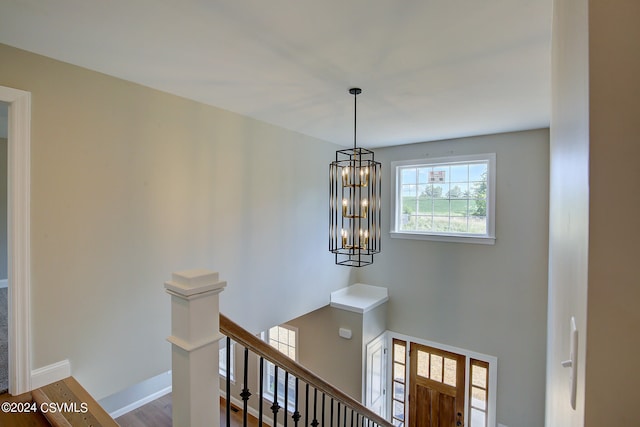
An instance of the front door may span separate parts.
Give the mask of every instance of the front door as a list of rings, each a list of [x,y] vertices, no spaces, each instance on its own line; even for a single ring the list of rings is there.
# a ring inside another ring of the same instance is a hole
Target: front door
[[[464,423],[465,367],[465,356],[411,342],[410,355],[410,370],[409,427],[462,427]]]

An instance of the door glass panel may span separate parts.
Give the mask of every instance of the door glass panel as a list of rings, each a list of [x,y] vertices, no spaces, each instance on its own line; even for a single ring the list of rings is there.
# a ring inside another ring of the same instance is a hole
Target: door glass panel
[[[456,372],[457,364],[456,360],[448,358],[444,358],[444,383],[456,387]]]
[[[394,380],[404,382],[405,378],[405,369],[404,365],[398,363],[394,363]]]
[[[431,379],[435,381],[442,382],[443,378],[442,372],[443,368],[443,357],[435,354],[431,354],[431,364],[430,375]]]
[[[484,412],[474,408],[472,408],[471,411],[471,425],[474,427],[486,427],[486,421],[485,414]]]
[[[471,369],[470,405],[471,415],[471,422],[470,427],[487,427],[488,395],[488,376],[489,364],[483,361],[471,359],[470,363]]]
[[[472,385],[477,386],[483,388],[487,388],[486,380],[487,376],[487,369],[483,367],[475,365],[472,365]]]
[[[393,403],[393,417],[398,419],[400,420],[404,420],[404,406],[401,402],[395,401]]]
[[[486,410],[486,391],[478,388],[476,387],[472,387],[472,400],[471,404],[475,407],[484,410]]]
[[[429,378],[429,353],[419,350],[418,349],[417,370],[417,374],[422,377]]]
[[[403,345],[398,344],[394,344],[394,360],[395,362],[399,362],[404,364],[406,359],[405,350],[405,346]]]
[[[394,383],[393,398],[402,401],[404,401],[405,395],[405,388],[404,384],[396,383]]]

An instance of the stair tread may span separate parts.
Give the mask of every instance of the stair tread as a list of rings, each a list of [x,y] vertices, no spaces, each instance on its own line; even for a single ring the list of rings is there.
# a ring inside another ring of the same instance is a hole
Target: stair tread
[[[59,381],[55,382],[40,388],[42,396],[37,392],[34,397],[45,399],[51,402],[67,406],[68,411],[52,413],[52,417],[47,417],[52,425],[66,426],[59,416],[61,414],[68,424],[72,426],[115,427],[119,426],[109,415],[77,381],[72,376]],[[53,423],[58,421],[58,425]]]
[[[42,413],[38,411],[36,412],[10,412],[0,411],[0,426],[25,427],[49,427],[50,425]],[[21,403],[33,403],[31,392],[16,396],[12,396],[8,394],[0,395],[0,402]]]

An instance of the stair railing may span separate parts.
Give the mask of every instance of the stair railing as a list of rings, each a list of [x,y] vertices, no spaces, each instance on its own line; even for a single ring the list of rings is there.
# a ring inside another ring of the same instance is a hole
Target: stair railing
[[[278,427],[280,407],[278,402],[277,377],[282,371],[285,379],[284,401],[285,405],[281,426],[288,427],[289,420],[298,427],[304,413],[304,427],[394,427],[388,421],[371,411],[359,402],[286,356],[219,313],[219,295],[227,284],[217,278],[219,273],[207,270],[191,270],[172,274],[172,280],[165,283],[165,289],[171,297],[171,336],[167,339],[172,345],[172,409],[173,425],[183,427],[220,427],[219,399],[220,395],[219,362],[219,340],[226,334],[229,345],[231,339],[244,347],[244,357],[243,388],[239,395],[243,401],[243,426],[247,427],[249,409],[248,404],[251,393],[248,387],[248,359],[250,350],[259,358],[258,426],[263,427],[263,404],[264,398],[263,383],[265,360],[274,363],[275,387],[271,408],[273,427]],[[287,409],[289,376],[295,376],[294,407],[290,415]],[[230,375],[226,377],[227,427],[230,427]],[[304,409],[300,407],[300,385],[304,385]],[[227,374],[229,370],[231,352],[227,351]]]
[[[262,388],[265,360],[275,365],[275,387],[273,400],[270,408],[273,414],[273,426],[277,427],[279,422],[278,418],[281,407],[278,401],[278,375],[282,374],[285,378],[284,402],[285,406],[281,425],[287,427],[289,420],[293,423],[294,427],[298,427],[301,418],[300,405],[302,390],[300,382],[304,385],[304,426],[341,427],[394,427],[391,423],[366,407],[361,403],[260,339],[235,323],[220,313],[220,330],[227,338],[227,349],[231,348],[231,340],[244,347],[243,364],[243,389],[240,395],[243,402],[243,426],[247,427],[248,400],[252,393],[245,387],[248,383],[248,364],[249,352],[254,353],[259,359],[258,427],[263,425],[262,406],[264,395]],[[286,407],[289,400],[288,387],[290,375],[295,377],[294,401],[293,410],[290,414]],[[231,383],[230,375],[226,376],[227,414],[231,413],[230,387]],[[230,373],[231,352],[227,350],[226,370]],[[227,416],[227,427],[231,427],[231,417]]]

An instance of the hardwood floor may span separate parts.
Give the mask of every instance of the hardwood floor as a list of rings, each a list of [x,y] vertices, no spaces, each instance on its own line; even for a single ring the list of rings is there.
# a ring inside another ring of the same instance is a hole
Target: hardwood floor
[[[172,427],[172,413],[171,394],[167,394],[151,402],[116,419],[116,422],[122,427],[144,427],[148,426],[167,427]]]
[[[171,394],[168,394],[122,416],[115,420],[121,427],[172,427],[172,411]],[[236,412],[232,408],[231,419],[231,427],[243,427],[243,418],[241,409]],[[220,402],[220,426],[226,426],[226,406],[224,401],[221,397]],[[258,427],[258,420],[249,414],[248,421],[248,427]]]
[[[23,427],[40,427],[38,426],[50,427],[50,425],[44,416],[40,412],[30,413],[15,413],[0,411],[0,426]],[[26,393],[18,396],[11,396],[7,394],[0,395],[0,402],[11,402],[28,403],[33,402],[31,393]]]

